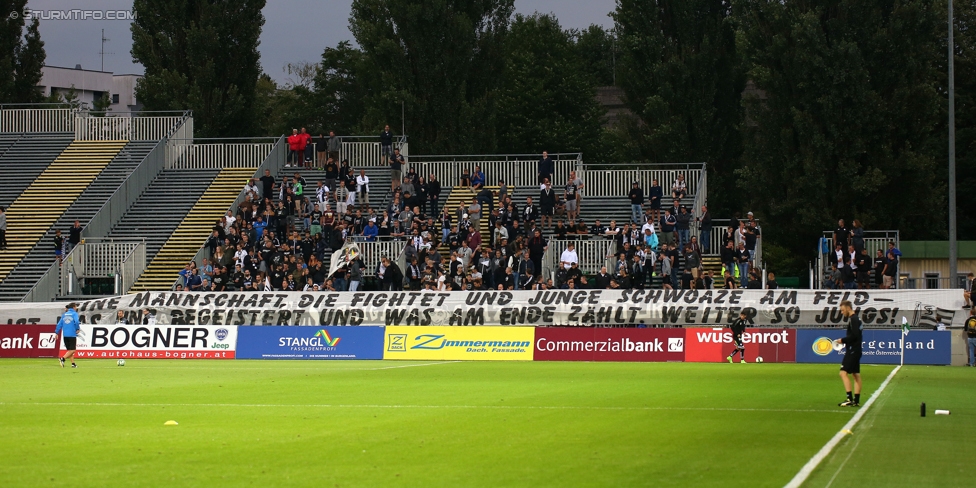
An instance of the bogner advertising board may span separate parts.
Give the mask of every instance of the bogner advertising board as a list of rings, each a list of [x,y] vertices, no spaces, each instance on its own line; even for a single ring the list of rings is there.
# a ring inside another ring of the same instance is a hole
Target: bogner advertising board
[[[215,327],[152,325],[100,325],[82,324],[76,343],[78,358],[125,358],[148,359],[235,359],[238,326]],[[62,337],[61,352],[66,351]]]
[[[757,357],[763,357],[763,362],[796,362],[796,351],[797,331],[793,329],[767,329],[747,328],[743,335],[743,343],[746,348],[746,361],[756,361]],[[686,328],[686,348],[685,361],[692,362],[717,362],[726,361],[726,357],[734,350],[732,331],[727,328]],[[740,359],[737,355],[736,360]]]
[[[247,326],[238,328],[236,359],[383,359],[384,327],[327,327],[273,326]]]
[[[419,327],[405,326],[385,327],[384,359],[426,360],[520,360],[529,361],[533,360],[534,327],[502,327],[494,326],[472,327],[442,326]]]
[[[678,328],[661,329],[609,328],[541,328],[535,328],[535,360],[572,361],[616,361],[649,362],[683,361],[685,356],[685,330]]]
[[[55,325],[0,325],[0,358],[52,358],[57,356],[58,350],[58,336],[54,333]]]

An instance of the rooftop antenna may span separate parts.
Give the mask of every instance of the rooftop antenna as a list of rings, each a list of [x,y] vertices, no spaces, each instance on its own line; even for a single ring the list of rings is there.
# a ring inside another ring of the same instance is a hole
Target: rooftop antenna
[[[111,55],[115,53],[109,52],[107,53],[104,51],[105,43],[111,39],[106,38],[104,34],[104,28],[101,31],[101,49],[100,53],[101,57],[101,71],[104,72],[104,57],[106,53]]]

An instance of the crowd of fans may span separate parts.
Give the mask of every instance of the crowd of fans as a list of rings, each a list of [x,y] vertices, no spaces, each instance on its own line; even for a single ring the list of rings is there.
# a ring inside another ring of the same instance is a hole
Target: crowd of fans
[[[320,135],[314,144],[304,128],[289,136],[289,168],[320,167],[325,178],[309,183],[299,171],[279,182],[269,171],[247,184],[244,201],[216,223],[206,244],[207,256],[200,265],[191,262],[179,273],[178,290],[357,290],[366,285],[365,275],[375,274],[373,285],[387,290],[562,289],[584,288],[621,289],[652,287],[696,289],[719,287],[763,287],[760,272],[751,266],[761,231],[752,214],[728,227],[721,240],[721,274],[714,276],[703,268],[703,255],[710,251],[711,215],[705,206],[698,217],[681,200],[689,195],[684,175],[678,174],[667,193],[655,179],[646,191],[635,181],[628,192],[632,211],[631,222],[583,222],[579,216],[586,184],[573,170],[562,185],[554,186],[555,163],[546,152],[538,163],[539,195],[517,203],[503,180],[495,191],[486,187],[487,177],[479,165],[464,171],[455,185],[470,188],[474,197],[454,208],[440,205],[441,185],[435,175],[419,176],[399,151],[387,126],[380,135],[382,156],[389,166],[391,179],[389,203],[384,209],[369,205],[370,181],[364,170],[355,171],[346,160],[337,162],[337,137]],[[356,259],[330,274],[330,255],[349,241],[396,240],[404,243],[405,264],[401,270],[395,255],[382,258],[376,270],[365,270],[361,259]],[[543,260],[552,240],[613,240],[610,265],[589,276],[583,273],[573,243],[561,253],[560,262],[549,270]],[[697,226],[701,234],[692,236],[692,227]],[[664,205],[665,194],[670,195],[670,205]]]
[[[842,218],[832,236],[833,250],[822,250],[827,255],[830,268],[824,277],[823,286],[829,289],[897,289],[899,260],[902,254],[893,241],[889,242],[886,251],[877,249],[873,258],[865,247],[864,230],[859,220],[855,219],[849,229],[846,225]]]

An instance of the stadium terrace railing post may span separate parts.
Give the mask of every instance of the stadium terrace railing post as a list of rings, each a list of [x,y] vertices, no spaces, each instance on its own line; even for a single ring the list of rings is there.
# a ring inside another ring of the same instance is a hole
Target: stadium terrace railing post
[[[70,108],[7,108],[21,106],[21,104],[0,105],[0,133],[54,132],[69,133],[74,131],[75,117],[78,112]],[[54,104],[62,107],[64,105]]]

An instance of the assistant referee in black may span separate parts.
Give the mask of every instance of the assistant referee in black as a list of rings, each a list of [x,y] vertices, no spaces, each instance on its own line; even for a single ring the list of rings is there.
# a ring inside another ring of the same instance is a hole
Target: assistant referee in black
[[[848,323],[845,337],[837,340],[846,346],[846,350],[839,373],[846,391],[847,399],[838,405],[844,407],[858,407],[862,385],[860,370],[860,361],[862,354],[862,340],[863,324],[854,311],[850,301],[841,301],[840,309],[844,317],[848,319]],[[849,375],[853,375],[854,381],[853,396]]]

